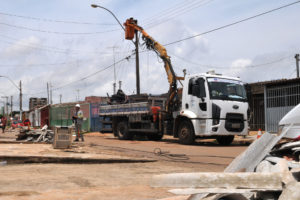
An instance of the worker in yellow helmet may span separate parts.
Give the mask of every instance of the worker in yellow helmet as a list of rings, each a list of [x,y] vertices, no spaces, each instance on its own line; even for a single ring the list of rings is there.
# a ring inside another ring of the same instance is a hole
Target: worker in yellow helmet
[[[81,109],[80,110],[80,106],[81,105],[77,104],[76,103],[75,110],[73,117],[73,121],[75,122],[75,128],[76,138],[75,140],[76,142],[79,141],[79,136],[83,142],[84,140],[81,128],[82,128],[83,120],[83,113]]]

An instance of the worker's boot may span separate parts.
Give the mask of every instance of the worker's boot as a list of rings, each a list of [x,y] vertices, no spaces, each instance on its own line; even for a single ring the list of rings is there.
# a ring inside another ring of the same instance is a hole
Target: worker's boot
[[[77,138],[73,141],[75,142],[79,142],[79,139]]]

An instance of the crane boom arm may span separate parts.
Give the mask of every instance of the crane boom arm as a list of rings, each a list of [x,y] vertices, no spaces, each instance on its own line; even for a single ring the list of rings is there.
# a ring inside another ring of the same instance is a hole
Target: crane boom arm
[[[170,85],[170,87],[176,87],[176,80],[180,80],[184,79],[181,77],[177,77],[173,69],[170,58],[167,53],[165,47],[155,40],[147,33],[145,31],[143,28],[137,25],[137,21],[132,18],[129,19],[128,18],[124,24],[125,26],[125,38],[131,40],[132,40],[134,36],[134,32],[137,31],[141,32],[143,40],[144,40],[148,49],[151,49],[155,51],[160,57],[163,61],[164,63],[164,67],[167,74],[168,81]]]
[[[166,72],[169,85],[168,99],[166,103],[166,108],[167,112],[168,112],[172,111],[172,107],[174,110],[174,102],[176,98],[178,92],[177,85],[177,80],[184,80],[184,77],[177,77],[171,63],[170,57],[168,55],[165,47],[155,40],[149,35],[145,32],[143,28],[137,25],[137,21],[132,18],[126,20],[124,24],[125,28],[125,39],[132,40],[136,31],[140,32],[145,43],[148,49],[150,49],[156,52],[164,62],[164,67]]]

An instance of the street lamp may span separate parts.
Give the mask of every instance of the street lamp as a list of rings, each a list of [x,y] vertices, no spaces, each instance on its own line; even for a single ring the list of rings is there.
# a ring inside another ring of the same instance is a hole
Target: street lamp
[[[22,84],[20,80],[20,84],[18,87],[17,84],[15,84],[13,80],[7,76],[0,75],[0,79],[2,77],[8,79],[19,91],[20,95],[19,99],[20,97],[20,120],[22,120]]]
[[[122,28],[125,32],[125,29],[122,25],[120,21],[118,19],[114,14],[113,12],[106,8],[95,4],[91,4],[91,7],[96,8],[101,8],[109,12],[116,20]]]

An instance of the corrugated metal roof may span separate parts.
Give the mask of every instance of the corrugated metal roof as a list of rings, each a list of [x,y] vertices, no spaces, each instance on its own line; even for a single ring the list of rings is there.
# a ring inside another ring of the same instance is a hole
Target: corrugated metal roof
[[[269,85],[280,84],[284,84],[296,82],[300,82],[300,78],[295,78],[291,79],[282,79],[274,80],[266,81],[258,82],[250,83],[246,84],[251,86],[254,85]]]

